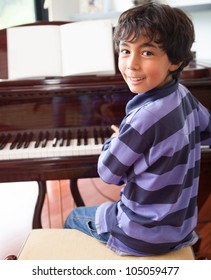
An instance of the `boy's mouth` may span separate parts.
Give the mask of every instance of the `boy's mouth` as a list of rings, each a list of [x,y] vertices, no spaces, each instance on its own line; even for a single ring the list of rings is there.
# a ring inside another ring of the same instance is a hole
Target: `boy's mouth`
[[[133,82],[139,81],[143,80],[143,78],[139,78],[127,77]]]
[[[130,83],[134,84],[138,84],[144,80],[143,76],[142,78],[140,77],[132,77],[128,76],[127,79]]]

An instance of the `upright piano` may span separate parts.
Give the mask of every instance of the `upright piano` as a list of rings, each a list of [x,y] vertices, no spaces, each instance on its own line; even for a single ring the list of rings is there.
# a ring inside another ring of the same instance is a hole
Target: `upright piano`
[[[77,179],[98,177],[96,166],[103,142],[111,135],[111,124],[119,125],[125,113],[125,105],[134,95],[130,92],[117,69],[117,74],[112,76],[87,76],[51,77],[35,79],[15,80],[1,79],[0,84],[0,182],[37,181],[39,186],[39,196],[34,217],[33,228],[41,228],[41,212],[46,190],[46,180],[54,180],[69,179],[72,194],[77,206],[84,205],[77,187]],[[181,82],[211,111],[211,68],[199,64],[194,68],[186,69],[181,76]],[[202,147],[202,154],[199,204],[202,205],[210,192],[211,166],[211,149]],[[5,30],[0,35],[0,74],[5,74],[6,64],[4,60],[6,51],[5,40]]]

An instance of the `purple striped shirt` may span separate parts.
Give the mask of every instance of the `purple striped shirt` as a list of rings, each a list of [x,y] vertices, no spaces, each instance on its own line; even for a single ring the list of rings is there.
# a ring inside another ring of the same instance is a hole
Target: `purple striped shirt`
[[[98,162],[98,174],[106,183],[119,185],[123,185],[119,202],[114,203],[108,202],[99,206],[96,215],[96,222],[98,233],[110,232],[111,234],[107,244],[112,250],[122,253],[142,256],[165,253],[196,242],[196,236],[194,231],[197,221],[197,196],[200,170],[201,144],[211,145],[211,116],[208,110],[197,100],[190,93],[185,87],[174,80],[161,88],[152,90],[146,93],[137,95],[126,105],[126,115],[119,128],[119,137],[106,140]]]

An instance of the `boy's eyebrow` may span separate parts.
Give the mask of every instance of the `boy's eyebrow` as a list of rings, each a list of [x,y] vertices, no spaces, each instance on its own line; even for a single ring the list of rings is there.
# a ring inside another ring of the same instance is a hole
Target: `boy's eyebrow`
[[[143,48],[146,47],[150,47],[158,49],[159,47],[159,45],[155,43],[151,42],[146,42],[142,44],[141,43],[139,47]],[[126,41],[120,41],[120,46],[124,46],[128,47],[126,46],[130,47],[128,46],[134,42]]]

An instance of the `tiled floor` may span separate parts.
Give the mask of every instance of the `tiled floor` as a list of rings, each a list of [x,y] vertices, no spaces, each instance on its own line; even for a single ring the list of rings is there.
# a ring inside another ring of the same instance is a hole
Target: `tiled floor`
[[[45,203],[42,215],[42,224],[44,228],[48,227],[55,228],[62,228],[64,221],[71,210],[75,207],[72,197],[70,193],[69,184],[68,180],[60,181],[54,181],[48,182],[48,192],[49,208],[46,201]],[[98,177],[93,179],[80,179],[78,184],[81,195],[86,205],[92,205],[99,204],[105,201],[110,200],[117,200],[119,197],[119,193],[121,188],[113,185],[108,185],[104,183]],[[202,208],[199,214],[199,223],[197,227],[197,233],[201,236],[202,240],[197,257],[200,258],[206,258],[211,260],[211,194]],[[60,201],[59,196],[61,196],[62,204]]]

